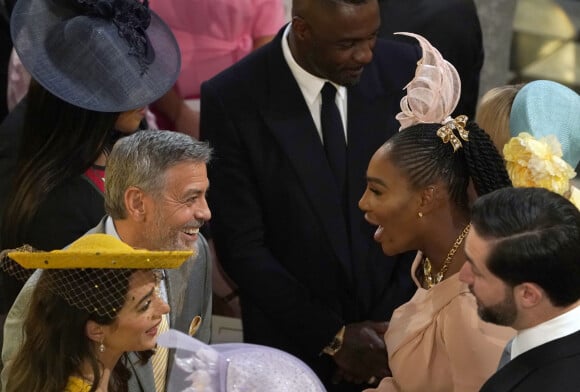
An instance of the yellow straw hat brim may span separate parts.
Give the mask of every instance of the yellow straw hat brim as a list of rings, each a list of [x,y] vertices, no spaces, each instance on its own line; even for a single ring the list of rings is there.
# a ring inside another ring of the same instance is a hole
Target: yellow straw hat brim
[[[8,257],[14,260],[24,268],[37,269],[101,268],[157,269],[163,269],[178,268],[189,258],[194,254],[193,250],[189,251],[151,251],[133,248],[114,237],[106,234],[90,234],[82,237],[63,250],[58,250],[47,252],[28,252],[16,251],[8,253]]]

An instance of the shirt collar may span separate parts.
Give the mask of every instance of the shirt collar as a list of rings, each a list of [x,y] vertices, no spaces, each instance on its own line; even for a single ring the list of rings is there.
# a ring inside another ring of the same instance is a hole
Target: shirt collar
[[[109,216],[107,216],[105,222],[105,234],[111,235],[112,236],[118,239],[120,239],[120,237],[117,231],[116,230],[113,219]]]
[[[551,341],[567,336],[580,330],[580,305],[559,316],[533,327],[527,329],[521,330],[513,340],[511,350],[511,357],[512,359],[523,353],[536,347]]]

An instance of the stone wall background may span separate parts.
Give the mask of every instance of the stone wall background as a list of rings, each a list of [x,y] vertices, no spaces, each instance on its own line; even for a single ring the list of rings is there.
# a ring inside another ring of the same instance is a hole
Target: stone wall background
[[[516,0],[474,0],[477,10],[481,25],[485,55],[484,65],[481,72],[479,93],[480,97],[486,92],[492,88],[506,84],[511,80],[512,76],[509,70],[510,64],[510,54],[513,31],[513,24],[516,6]]]

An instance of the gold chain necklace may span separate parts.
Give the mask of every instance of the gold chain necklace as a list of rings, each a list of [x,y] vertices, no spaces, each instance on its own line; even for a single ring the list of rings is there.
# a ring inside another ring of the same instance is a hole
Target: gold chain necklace
[[[448,253],[445,259],[442,267],[440,271],[434,275],[432,275],[432,268],[431,263],[428,257],[425,257],[422,264],[423,268],[423,288],[428,289],[441,282],[450,265],[452,261],[454,256],[462,242],[468,233],[470,229],[471,224],[469,223],[457,238]]]

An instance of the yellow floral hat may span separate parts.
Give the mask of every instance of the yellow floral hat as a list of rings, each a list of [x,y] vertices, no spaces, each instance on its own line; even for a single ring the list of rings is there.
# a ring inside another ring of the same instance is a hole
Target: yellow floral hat
[[[96,233],[83,236],[64,249],[46,252],[16,250],[7,253],[9,257],[25,268],[31,269],[60,269],[83,268],[103,268],[116,269],[120,268],[137,269],[156,269],[177,268],[186,260],[193,255],[193,251],[151,251],[133,248],[115,237],[105,234]]]
[[[504,147],[503,152],[506,163],[506,168],[514,186],[519,187],[541,187],[569,198],[571,191],[570,180],[576,176],[574,169],[562,159],[562,152],[560,144],[555,135],[550,135],[537,139],[528,133],[522,132],[518,136],[512,137]]]

